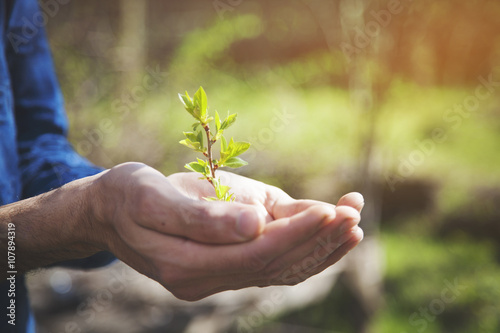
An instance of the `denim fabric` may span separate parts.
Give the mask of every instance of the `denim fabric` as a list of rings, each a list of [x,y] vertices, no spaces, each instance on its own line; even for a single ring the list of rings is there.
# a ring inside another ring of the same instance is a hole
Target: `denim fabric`
[[[0,206],[49,191],[73,180],[98,173],[102,170],[94,166],[75,152],[67,140],[68,125],[63,104],[63,99],[58,85],[44,28],[46,21],[51,17],[41,11],[36,0],[0,0],[0,29],[2,40],[0,47]],[[28,325],[30,314],[26,288],[24,282],[24,277],[19,276],[16,281],[16,326],[8,324],[5,312],[9,301],[7,294],[9,288],[6,283],[0,283],[0,308],[3,308],[0,323],[0,332],[33,332],[33,324]],[[74,267],[91,268],[110,263],[114,258],[108,253],[101,253],[92,257],[62,264]]]

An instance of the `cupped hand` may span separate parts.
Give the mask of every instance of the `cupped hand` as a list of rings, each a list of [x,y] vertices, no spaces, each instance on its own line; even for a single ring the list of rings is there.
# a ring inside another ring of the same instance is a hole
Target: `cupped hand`
[[[350,193],[340,199],[337,206],[313,200],[295,200],[278,188],[244,177],[227,172],[217,171],[224,185],[229,185],[236,198],[236,202],[208,202],[202,198],[214,195],[212,186],[194,173],[178,173],[166,177],[159,172],[145,165],[137,163],[126,163],[104,172],[96,182],[98,186],[97,197],[101,198],[97,215],[104,231],[99,236],[102,247],[112,252],[120,259],[135,269],[159,282],[177,297],[186,300],[197,300],[223,290],[238,289],[253,286],[294,285],[323,270],[339,260],[361,241],[363,234],[358,226],[363,199],[359,193]]]

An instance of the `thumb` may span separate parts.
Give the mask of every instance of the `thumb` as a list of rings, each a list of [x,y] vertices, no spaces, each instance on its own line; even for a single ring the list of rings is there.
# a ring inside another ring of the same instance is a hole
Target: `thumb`
[[[191,200],[183,200],[183,202],[177,206],[177,213],[179,218],[175,219],[170,227],[172,233],[194,240],[206,243],[234,243],[247,241],[257,237],[264,228],[265,222],[265,217],[263,213],[258,211],[257,207],[245,204],[233,202],[210,202]]]

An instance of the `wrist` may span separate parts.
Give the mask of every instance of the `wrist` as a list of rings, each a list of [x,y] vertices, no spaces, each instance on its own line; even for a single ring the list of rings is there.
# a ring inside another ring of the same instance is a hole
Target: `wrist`
[[[16,230],[16,239],[17,267],[19,272],[25,272],[37,268],[64,261],[88,257],[103,249],[98,237],[101,233],[92,217],[92,208],[91,199],[94,185],[92,176],[71,182],[53,191],[2,207],[1,216],[4,221],[14,223]]]
[[[86,241],[89,245],[102,251],[109,251],[110,232],[112,227],[112,219],[114,215],[114,204],[106,187],[106,174],[110,171],[107,170],[88,178],[88,182],[84,189],[84,204],[85,210],[82,215],[82,225],[87,227],[82,234],[86,236]]]
[[[67,218],[67,226],[64,230],[62,240],[68,243],[65,245],[76,253],[80,257],[86,257],[107,249],[105,242],[105,236],[99,218],[99,207],[100,197],[97,190],[98,186],[96,183],[97,175],[76,180],[67,184],[53,192],[51,200],[58,203],[60,207],[64,207],[61,211]]]

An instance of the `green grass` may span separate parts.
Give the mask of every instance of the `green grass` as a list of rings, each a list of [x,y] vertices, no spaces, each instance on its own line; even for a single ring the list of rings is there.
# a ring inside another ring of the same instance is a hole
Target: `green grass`
[[[386,232],[381,235],[385,247],[386,259],[385,295],[386,305],[378,314],[373,325],[374,332],[468,332],[497,332],[500,328],[500,288],[497,282],[500,278],[500,269],[495,258],[495,248],[489,244],[481,244],[470,239],[448,240],[430,238],[424,235],[409,235],[393,232]],[[420,309],[427,309],[429,316],[427,321]],[[459,286],[455,289],[449,285]]]

